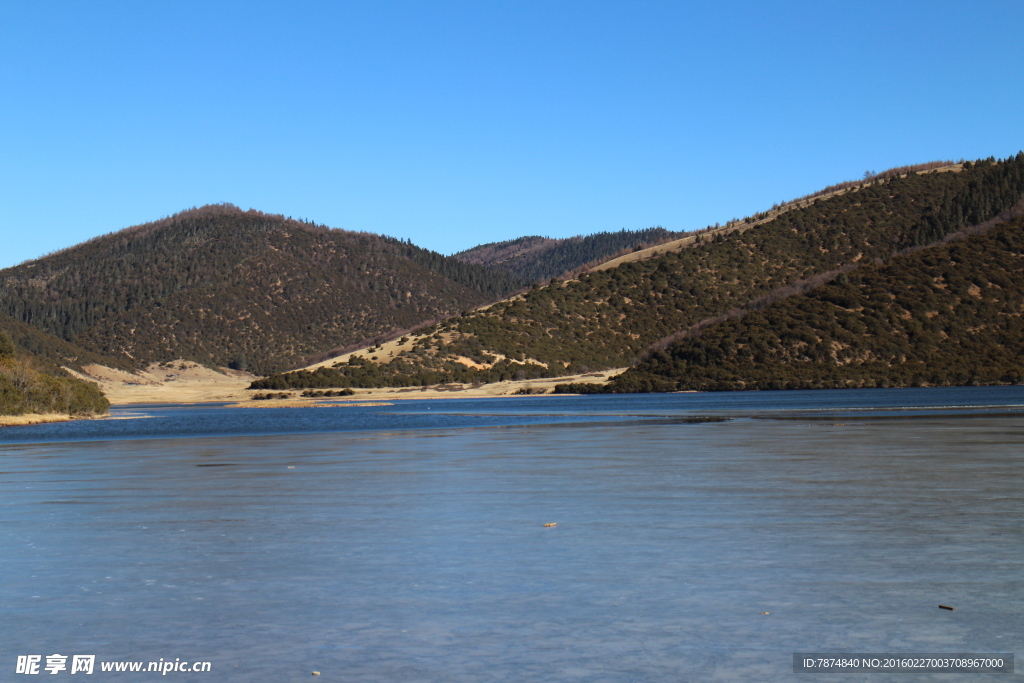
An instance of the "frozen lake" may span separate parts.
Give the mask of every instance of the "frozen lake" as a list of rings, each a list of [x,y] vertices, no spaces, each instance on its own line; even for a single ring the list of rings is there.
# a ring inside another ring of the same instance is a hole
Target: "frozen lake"
[[[306,681],[315,669],[324,681],[764,681],[821,679],[820,675],[792,674],[793,652],[1021,652],[1024,637],[1024,387],[653,395],[404,402],[394,406],[272,410],[157,406],[115,410],[115,419],[0,430],[0,666],[13,673],[18,654],[95,654],[98,661],[176,659],[212,662],[211,674],[167,674],[180,681]],[[977,680],[972,674],[904,674],[877,680]],[[156,676],[98,672],[99,680],[150,680]]]

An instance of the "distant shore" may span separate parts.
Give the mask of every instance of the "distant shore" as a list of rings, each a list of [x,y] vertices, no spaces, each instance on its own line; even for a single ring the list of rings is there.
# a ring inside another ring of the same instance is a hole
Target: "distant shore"
[[[319,407],[344,405],[356,403],[458,398],[489,398],[506,396],[550,394],[555,385],[566,383],[604,383],[625,370],[624,368],[564,377],[498,382],[487,384],[452,384],[423,387],[407,387],[355,389],[353,395],[345,397],[302,397],[303,388],[270,394],[289,393],[288,399],[252,400],[254,395],[269,392],[247,389],[256,376],[236,371],[218,372],[189,361],[174,361],[169,363],[151,365],[146,371],[134,374],[99,366],[88,366],[85,373],[71,372],[77,377],[97,384],[114,407],[148,403],[188,404],[222,402],[241,407],[265,408],[276,407]]]

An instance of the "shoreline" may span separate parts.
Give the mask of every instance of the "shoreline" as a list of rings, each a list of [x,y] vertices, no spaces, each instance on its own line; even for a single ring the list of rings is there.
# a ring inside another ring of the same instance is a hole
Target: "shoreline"
[[[90,417],[84,416],[79,417],[66,414],[52,413],[28,413],[17,415],[0,415],[0,427],[29,425],[56,422],[60,422],[69,421],[77,419],[91,419]]]
[[[566,383],[585,383],[604,384],[627,368],[622,368],[571,376],[508,381],[485,384],[450,384],[422,387],[356,388],[354,395],[342,397],[300,396],[305,389],[255,390],[247,388],[256,376],[239,372],[219,373],[189,361],[175,361],[171,363],[151,365],[147,371],[135,375],[91,365],[85,373],[72,373],[82,379],[96,383],[114,408],[143,404],[172,404],[223,403],[238,407],[266,408],[273,407],[335,406],[355,403],[454,398],[489,398],[509,396],[551,395],[555,385]],[[252,400],[253,394],[273,394],[288,393],[290,397]],[[308,390],[321,391],[335,389],[324,387]]]
[[[341,397],[305,396],[297,395],[293,397],[254,400],[248,396],[240,396],[236,398],[212,398],[208,400],[187,400],[179,401],[163,399],[150,401],[146,400],[111,403],[112,408],[128,408],[141,405],[162,404],[183,406],[213,403],[223,403],[224,407],[241,408],[256,408],[307,407],[311,408],[348,406],[352,407],[386,405],[408,400],[448,400],[493,398],[570,397],[582,394],[555,394],[551,393],[517,394],[505,391],[488,391],[484,389],[495,385],[484,385],[480,388],[450,389],[439,389],[433,386],[411,391],[407,388],[397,389],[390,388],[356,389],[357,394]],[[253,393],[267,393],[256,389]],[[304,390],[290,390],[298,393]]]

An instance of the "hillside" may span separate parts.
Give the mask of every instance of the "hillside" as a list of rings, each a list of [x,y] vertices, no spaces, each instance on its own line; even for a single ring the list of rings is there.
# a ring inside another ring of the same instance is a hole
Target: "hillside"
[[[316,372],[273,376],[257,384],[260,388],[339,386],[409,386],[447,382],[490,382],[504,379],[567,375],[632,365],[654,344],[700,323],[766,298],[781,297],[801,290],[805,284],[838,271],[885,260],[904,249],[930,244],[957,230],[983,222],[1012,207],[1024,194],[1024,156],[1023,152],[1004,161],[986,160],[944,172],[884,173],[861,185],[808,201],[758,224],[752,222],[701,235],[681,250],[583,275],[577,280],[553,283],[462,317],[443,322],[410,337],[401,352],[386,361],[375,362],[372,351],[354,356],[343,366],[317,368]]]
[[[585,236],[557,239],[535,236],[529,236],[503,242],[484,244],[453,255],[454,258],[466,263],[478,264],[504,271],[530,283],[543,282],[575,272],[587,265],[607,260],[622,253],[634,251],[682,237],[685,233],[673,232],[660,227],[654,227],[645,230],[635,231],[603,232]]]
[[[139,368],[153,362],[182,358],[208,364],[248,369],[263,374],[301,364],[306,357],[468,310],[512,292],[522,284],[513,277],[437,254],[389,237],[338,230],[225,205],[190,210],[156,222],[123,230],[0,272],[0,313],[98,354],[116,357]]]
[[[609,392],[915,386],[955,386],[977,384],[1021,383],[1024,377],[1024,220],[1018,217],[981,234],[896,257],[887,265],[867,265],[803,295],[788,298],[734,320],[721,322],[659,352],[614,380],[607,388]]]
[[[0,329],[0,416],[20,415],[28,413],[42,414],[91,415],[108,412],[109,404],[100,391],[92,384],[68,377],[59,377],[49,373],[39,371],[30,354],[18,349],[8,334]]]
[[[131,370],[135,365],[130,359],[114,357],[93,352],[20,321],[0,313],[0,333],[7,333],[17,347],[32,357],[34,365],[39,369],[49,373],[60,375],[64,374],[61,368],[65,367],[80,371],[85,365],[101,365],[122,370]]]

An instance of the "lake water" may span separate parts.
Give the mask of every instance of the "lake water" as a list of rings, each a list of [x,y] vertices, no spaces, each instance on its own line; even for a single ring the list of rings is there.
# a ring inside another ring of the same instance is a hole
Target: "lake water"
[[[0,436],[0,670],[11,680],[19,654],[94,654],[98,661],[211,661],[211,673],[168,673],[167,681],[247,681],[325,681],[762,681],[822,679],[822,674],[792,674],[793,652],[1024,652],[1024,387],[519,398],[401,402],[391,406],[237,410],[219,406],[139,406],[113,410],[111,419],[1,429]],[[824,675],[825,680],[979,680],[976,674]],[[102,673],[98,680],[156,680],[161,675]]]

